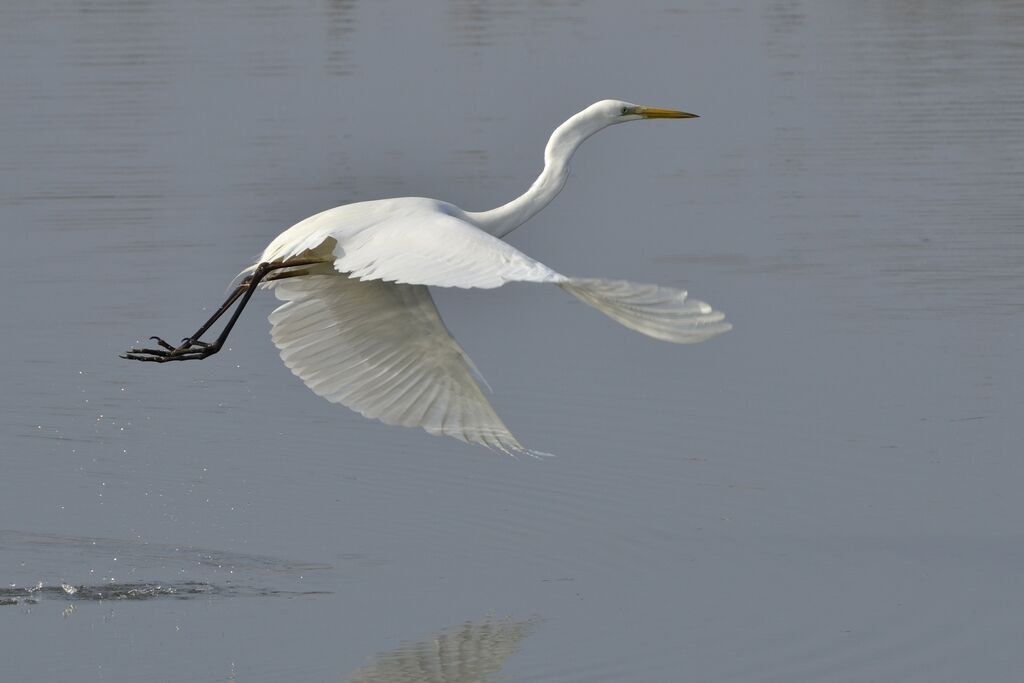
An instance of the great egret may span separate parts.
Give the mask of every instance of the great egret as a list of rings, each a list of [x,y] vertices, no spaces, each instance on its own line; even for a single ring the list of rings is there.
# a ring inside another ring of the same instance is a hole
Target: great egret
[[[559,193],[568,178],[570,158],[583,141],[608,125],[644,119],[695,119],[693,114],[604,99],[582,110],[555,129],[546,146],[543,172],[523,195],[496,209],[471,213],[445,202],[416,196],[347,204],[313,215],[281,233],[266,247],[258,261],[237,275],[238,285],[217,312],[194,334],[175,346],[153,336],[159,348],[133,348],[121,357],[156,362],[203,359],[219,351],[257,285],[273,286],[277,298],[285,302],[269,316],[272,338],[285,364],[316,394],[388,424],[415,427],[512,454],[528,452],[501,421],[474,380],[475,366],[444,325],[426,287],[494,288],[513,281],[554,284],[623,325],[654,338],[677,343],[696,343],[731,329],[723,314],[673,288],[622,281],[565,277],[500,240],[543,208]],[[237,302],[237,306],[220,335],[211,343],[199,338]]]

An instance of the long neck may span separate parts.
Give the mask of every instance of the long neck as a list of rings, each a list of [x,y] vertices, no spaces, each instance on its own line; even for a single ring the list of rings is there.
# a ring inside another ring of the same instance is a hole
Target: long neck
[[[542,209],[561,191],[568,177],[570,158],[583,141],[606,125],[597,122],[584,111],[572,117],[557,128],[552,134],[545,149],[545,165],[543,171],[525,193],[504,205],[488,211],[478,212],[466,212],[467,217],[480,228],[498,237],[502,237],[521,225]]]

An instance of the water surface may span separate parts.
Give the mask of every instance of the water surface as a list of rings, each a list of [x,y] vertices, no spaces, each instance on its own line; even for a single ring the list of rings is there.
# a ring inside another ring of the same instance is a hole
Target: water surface
[[[1024,352],[1024,81],[1024,6],[1014,2],[501,2],[497,0],[160,3],[143,0],[15,0],[0,7],[0,205],[4,335],[0,400],[0,644],[5,678],[38,681],[512,680],[517,681],[1017,681],[1023,666],[1021,616]],[[490,292],[436,292],[442,314],[494,388],[493,405],[524,444],[560,456],[534,463],[371,422],[315,397],[281,365],[267,334],[271,297],[259,297],[238,324],[229,351],[199,364],[127,364],[116,355],[146,335],[187,335],[221,299],[224,286],[277,232],[305,216],[340,203],[394,195],[436,196],[475,211],[505,202],[533,181],[549,130],[583,106],[606,96],[698,112],[700,120],[620,125],[587,141],[564,194],[509,241],[560,272],[682,286],[726,312],[736,329],[703,345],[682,348],[642,338],[544,286],[517,285]],[[453,651],[446,678],[419,655],[433,642],[466,642]]]

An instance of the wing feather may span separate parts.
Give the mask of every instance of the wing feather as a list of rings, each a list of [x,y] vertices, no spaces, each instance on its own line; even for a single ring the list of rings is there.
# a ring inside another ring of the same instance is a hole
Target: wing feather
[[[381,222],[367,229],[337,241],[334,251],[336,270],[363,280],[381,280],[406,284],[469,288],[494,288],[511,281],[544,282],[564,282],[566,278],[499,239],[454,216],[436,210],[417,212]]]
[[[272,338],[286,366],[316,394],[388,424],[422,428],[431,434],[448,436],[509,453],[528,452],[507,429],[473,379],[471,362],[445,327],[425,286],[361,280],[333,274],[290,278],[273,284],[277,297],[285,303],[271,314]]]
[[[676,343],[696,343],[732,329],[732,325],[724,321],[724,314],[703,301],[689,298],[687,292],[659,285],[638,283],[616,280],[573,278],[559,284],[563,289],[623,325],[641,333],[661,340]]]

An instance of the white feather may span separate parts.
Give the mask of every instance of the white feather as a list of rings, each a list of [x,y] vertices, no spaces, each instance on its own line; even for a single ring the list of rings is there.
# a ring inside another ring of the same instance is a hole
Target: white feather
[[[449,436],[509,453],[529,453],[503,424],[472,377],[470,360],[445,327],[425,286],[359,280],[331,274],[291,278],[274,284],[275,295],[286,303],[271,313],[272,338],[285,364],[316,394],[388,424],[422,428],[432,434]]]
[[[686,291],[652,284],[641,284],[616,280],[573,278],[559,284],[565,290],[624,326],[654,338],[675,343],[697,343],[732,329],[732,325],[724,321],[724,314],[703,301],[689,299]]]

